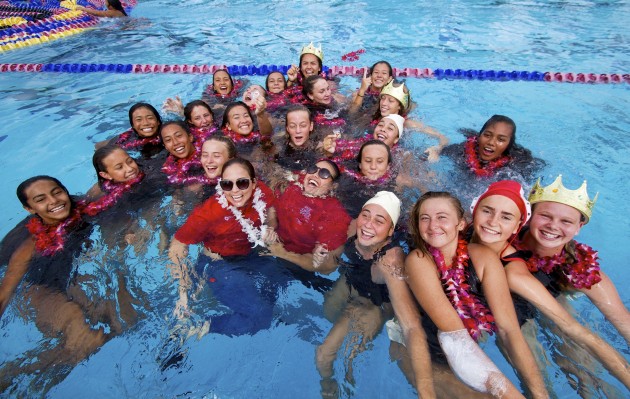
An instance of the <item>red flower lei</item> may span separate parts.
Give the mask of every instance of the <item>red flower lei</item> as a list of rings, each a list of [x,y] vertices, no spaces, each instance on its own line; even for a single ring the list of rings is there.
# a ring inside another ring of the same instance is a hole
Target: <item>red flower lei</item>
[[[543,257],[533,254],[526,263],[530,272],[534,273],[540,271],[546,274],[551,274],[554,270],[558,270],[567,284],[577,289],[589,289],[594,285],[601,281],[599,261],[598,260],[598,252],[594,250],[588,245],[575,242],[575,261],[564,248],[561,253],[553,256]],[[514,242],[518,249],[524,249],[521,242]]]
[[[468,262],[469,258],[466,240],[459,240],[458,242],[456,254],[450,267],[446,265],[443,254],[438,249],[429,246],[428,249],[434,260],[437,266],[444,291],[471,336],[474,340],[478,339],[482,330],[492,334],[496,329],[493,316],[488,308],[475,296],[469,293],[470,286],[467,282],[468,272]]]
[[[314,121],[316,126],[332,126],[336,127],[340,126],[344,126],[346,123],[345,119],[338,116],[332,116],[328,114],[328,108],[325,113],[317,112],[314,117]]]
[[[225,127],[221,130],[225,136],[229,138],[236,144],[243,144],[254,143],[260,141],[261,137],[261,133],[257,131],[253,131],[247,135],[242,135],[235,132]]]
[[[133,135],[139,137],[135,131],[130,128],[130,129],[120,134],[115,144],[126,150],[131,149],[141,148],[149,144],[153,145],[157,145],[161,143],[161,140],[159,134],[154,137],[142,137],[134,139],[131,139]]]
[[[343,173],[352,177],[359,182],[367,186],[382,186],[387,184],[391,182],[394,177],[390,170],[389,170],[382,176],[375,180],[372,180],[355,170],[351,170],[344,167],[340,168]]]
[[[194,143],[202,143],[217,132],[217,126],[212,125],[206,128],[202,128],[191,126],[190,131],[194,138]]]
[[[73,228],[81,219],[81,213],[80,208],[82,204],[78,204],[64,221],[57,225],[50,225],[44,224],[41,218],[36,216],[32,218],[27,222],[26,226],[28,230],[34,238],[35,242],[36,251],[44,256],[50,256],[55,254],[63,249],[66,236],[71,228]]]
[[[123,194],[130,190],[133,186],[142,181],[145,175],[142,171],[134,179],[121,183],[113,182],[108,180],[103,183],[102,188],[106,193],[106,194],[97,200],[86,205],[82,210],[82,212],[90,216],[94,216],[103,211],[110,208],[112,206],[121,198]]]
[[[477,150],[478,146],[478,136],[470,136],[465,143],[465,161],[470,170],[480,177],[489,177],[493,175],[496,169],[500,168],[506,165],[512,159],[508,156],[502,156],[495,160],[484,163],[479,159]]]
[[[199,151],[196,145],[193,153],[188,158],[182,159],[178,159],[171,155],[168,156],[162,168],[162,172],[166,173],[168,182],[172,184],[182,184],[186,185],[199,183],[204,184],[208,183],[209,179],[205,175],[189,175],[188,172],[192,167],[198,167],[202,168],[201,162],[198,155]]]

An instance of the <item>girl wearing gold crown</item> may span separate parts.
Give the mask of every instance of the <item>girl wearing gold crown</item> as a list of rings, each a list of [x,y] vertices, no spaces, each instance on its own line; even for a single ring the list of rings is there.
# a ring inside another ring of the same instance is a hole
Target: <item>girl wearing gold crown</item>
[[[448,144],[448,139],[442,134],[433,128],[422,123],[408,118],[407,115],[411,108],[411,100],[409,91],[405,86],[404,82],[398,84],[392,79],[388,84],[383,87],[380,93],[379,104],[378,108],[373,117],[372,124],[377,125],[383,117],[394,114],[397,114],[405,118],[404,123],[404,127],[422,132],[439,140],[439,144],[428,148],[425,151],[430,162],[436,162],[443,147]]]
[[[589,222],[597,195],[591,202],[586,191],[586,181],[578,190],[569,190],[563,187],[561,175],[549,186],[544,188],[537,182],[529,197],[533,207],[533,213],[529,228],[518,243],[521,248],[528,249],[534,253],[528,264],[529,270],[533,272],[540,271],[551,276],[564,288],[575,289],[586,294],[629,343],[630,341],[630,314],[623,304],[610,278],[600,269],[597,252],[588,246],[575,241],[574,238],[583,226]]]
[[[510,180],[503,180],[490,185],[482,195],[474,199],[471,208],[473,217],[471,242],[482,244],[488,247],[501,257],[506,273],[510,291],[518,295],[515,299],[522,323],[531,316],[528,306],[523,300],[533,305],[563,332],[600,361],[607,369],[627,386],[630,378],[629,365],[609,344],[578,323],[528,270],[528,255],[523,251],[518,251],[510,244],[531,215],[530,203],[525,199],[520,183]],[[540,226],[537,220],[533,225]],[[579,219],[580,215],[573,215]]]
[[[465,225],[464,212],[458,199],[445,192],[427,192],[417,201],[411,212],[410,228],[416,249],[407,256],[405,267],[409,285],[421,306],[437,327],[437,338],[451,368],[470,388],[499,397],[522,397],[517,389],[485,354],[476,343],[484,331],[490,334],[496,332],[506,347],[509,358],[534,398],[548,398],[541,374],[520,330],[505,276],[497,256],[488,249],[478,244],[469,244],[459,236]]]
[[[317,48],[311,43],[307,46],[303,47],[300,55],[299,66],[292,65],[287,72],[287,78],[288,76],[287,85],[288,87],[295,86],[301,86],[304,79],[310,76],[318,75],[322,73],[323,65],[323,53],[321,45]]]

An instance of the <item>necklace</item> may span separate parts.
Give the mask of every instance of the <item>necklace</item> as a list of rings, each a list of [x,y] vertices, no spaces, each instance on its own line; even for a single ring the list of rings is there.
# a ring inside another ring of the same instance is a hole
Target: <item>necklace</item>
[[[119,146],[124,149],[130,149],[141,148],[147,145],[156,145],[160,144],[161,140],[158,134],[154,137],[142,137],[135,139],[130,139],[135,133],[132,128],[120,134],[118,138],[115,143]]]
[[[199,149],[195,146],[192,154],[188,157],[184,159],[178,159],[171,155],[170,154],[161,169],[167,176],[168,182],[172,184],[181,184],[185,185],[198,183],[205,184],[209,182],[205,174],[190,174],[189,170],[194,167],[203,169],[202,168],[201,162],[198,156]]]
[[[29,232],[33,235],[37,252],[44,256],[50,256],[55,254],[64,248],[65,238],[71,228],[75,226],[81,219],[80,204],[78,204],[64,221],[57,225],[48,225],[44,224],[41,218],[36,216],[30,219],[26,225]]]
[[[475,341],[479,338],[481,331],[485,331],[491,334],[496,331],[496,327],[494,323],[494,318],[490,311],[476,296],[469,293],[470,287],[467,281],[468,273],[468,265],[469,257],[467,248],[467,244],[465,240],[459,240],[457,247],[456,254],[450,266],[446,265],[443,254],[436,248],[428,247],[429,252],[432,256],[438,268],[443,288],[449,300],[471,336]]]
[[[482,163],[478,156],[477,148],[478,148],[478,136],[473,136],[468,138],[465,144],[465,161],[470,170],[480,177],[489,177],[493,175],[496,169],[500,168],[506,165],[511,159],[509,156],[502,156],[495,160]]]
[[[139,172],[138,176],[133,179],[123,183],[118,183],[107,180],[103,183],[102,187],[106,194],[97,200],[86,205],[82,210],[82,212],[90,216],[94,216],[112,206],[121,198],[123,194],[130,190],[133,186],[142,181],[145,176],[144,172]]]
[[[552,256],[540,256],[534,253],[527,261],[527,266],[530,272],[534,273],[540,271],[546,274],[550,274],[555,271],[559,271],[566,283],[577,289],[590,288],[601,281],[600,270],[597,251],[593,250],[590,246],[572,241],[575,248],[575,255],[572,256],[563,248],[561,252]],[[515,243],[519,249],[523,249],[522,240]]]
[[[259,187],[255,188],[253,199],[253,207],[259,216],[260,224],[259,228],[255,227],[253,221],[244,217],[241,211],[233,205],[229,205],[224,193],[219,184],[217,184],[216,189],[218,198],[218,202],[222,208],[230,211],[241,226],[243,232],[248,236],[248,241],[252,243],[252,248],[259,246],[264,248],[265,245],[262,239],[266,231],[266,224],[265,226],[267,205],[262,199],[263,193]]]

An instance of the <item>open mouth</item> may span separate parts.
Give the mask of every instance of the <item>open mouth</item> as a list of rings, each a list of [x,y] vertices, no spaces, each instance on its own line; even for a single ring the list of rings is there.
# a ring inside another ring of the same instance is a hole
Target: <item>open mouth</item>
[[[129,180],[130,180],[134,178],[138,175],[138,171],[136,170],[133,171],[129,173],[124,177]]]
[[[312,187],[316,187],[315,188],[319,187],[319,182],[314,179],[308,179],[307,184]]]
[[[561,236],[558,234],[554,234],[541,230],[540,229],[540,233],[543,238],[549,240],[556,240],[560,238]]]
[[[384,134],[380,133],[377,134],[377,139],[383,141],[385,141],[387,138],[388,137]]]
[[[485,227],[482,226],[482,230],[487,233],[493,235],[500,235],[500,232],[489,228]]]
[[[65,204],[61,204],[54,207],[49,210],[49,213],[57,213],[61,212],[65,209],[66,205]]]

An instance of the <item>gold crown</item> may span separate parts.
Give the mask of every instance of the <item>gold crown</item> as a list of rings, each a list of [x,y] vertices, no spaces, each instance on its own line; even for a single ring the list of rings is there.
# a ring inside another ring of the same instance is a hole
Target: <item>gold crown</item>
[[[405,86],[404,81],[395,87],[393,79],[390,82],[383,87],[380,94],[382,95],[386,94],[391,96],[398,100],[402,105],[403,111],[407,110],[409,103],[409,92],[405,92]]]
[[[594,200],[590,200],[587,191],[587,184],[586,179],[578,189],[572,190],[565,188],[562,182],[562,175],[560,175],[548,186],[543,188],[540,184],[540,177],[532,189],[529,196],[529,202],[533,205],[539,202],[543,202],[547,201],[561,203],[572,207],[578,210],[586,218],[585,223],[588,223],[591,216],[594,205],[598,198],[599,192],[595,195]]]
[[[315,48],[313,44],[313,42],[312,42],[307,46],[303,47],[301,52],[300,57],[305,54],[312,54],[319,58],[322,63],[323,61],[323,53],[322,48],[320,43],[319,48]]]

